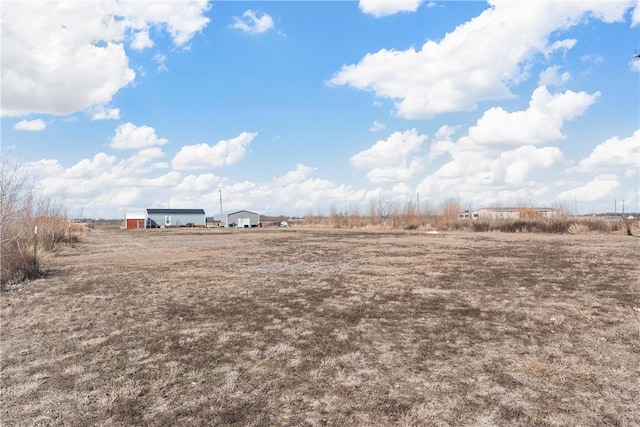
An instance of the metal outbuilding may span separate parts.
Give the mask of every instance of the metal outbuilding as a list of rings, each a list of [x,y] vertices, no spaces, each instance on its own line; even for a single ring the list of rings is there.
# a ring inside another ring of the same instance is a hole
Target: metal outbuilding
[[[261,226],[260,214],[245,210],[238,211],[227,213],[221,213],[214,216],[214,220],[220,221],[220,225],[224,227],[229,227],[248,228]]]

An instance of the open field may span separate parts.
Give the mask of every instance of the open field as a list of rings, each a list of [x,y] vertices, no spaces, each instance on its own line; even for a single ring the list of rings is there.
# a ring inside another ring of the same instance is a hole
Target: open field
[[[559,235],[455,232],[432,235],[417,231],[389,232],[307,229],[214,230],[194,229],[132,231],[95,229],[78,246],[63,248],[44,278],[10,287],[2,296],[0,424],[4,426],[57,425],[82,426],[268,425],[485,426],[640,425],[640,239],[621,235]]]

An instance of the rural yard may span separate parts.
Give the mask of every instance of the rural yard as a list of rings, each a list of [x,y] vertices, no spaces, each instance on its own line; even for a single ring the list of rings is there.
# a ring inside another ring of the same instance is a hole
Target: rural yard
[[[561,234],[503,233],[335,230],[291,227],[238,230],[208,229],[125,230],[97,228],[47,261],[43,278],[7,287],[2,297],[0,425],[6,426],[227,426],[518,426],[640,426],[640,239],[620,234]]]

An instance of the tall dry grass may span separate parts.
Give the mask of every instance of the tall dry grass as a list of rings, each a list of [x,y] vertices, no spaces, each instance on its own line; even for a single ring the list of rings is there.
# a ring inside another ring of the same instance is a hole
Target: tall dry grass
[[[521,219],[460,219],[458,214],[462,211],[458,199],[448,199],[433,208],[426,205],[421,208],[411,201],[403,207],[389,198],[382,197],[370,202],[368,212],[363,215],[357,207],[350,207],[341,211],[334,206],[330,208],[328,216],[307,214],[303,221],[304,226],[346,229],[431,230],[445,231],[464,230],[477,232],[534,233],[571,234],[599,233],[603,234],[614,233],[631,235],[634,228],[640,228],[640,223],[624,219],[620,220],[613,218],[604,219],[595,217],[578,218],[561,209],[556,216],[549,218],[542,217],[532,208],[522,208]]]
[[[18,165],[17,161],[12,161],[3,156],[0,167],[0,285],[37,277],[40,271],[41,265],[40,259],[47,253],[51,252],[58,244],[78,240],[78,230],[72,230],[66,217],[62,203],[56,202],[49,198],[39,197],[34,190],[31,179]]]
[[[413,202],[409,202],[403,206],[389,197],[382,196],[376,200],[371,200],[367,213],[362,213],[357,206],[350,206],[340,211],[335,205],[330,207],[328,216],[308,214],[304,217],[304,225],[311,227],[320,227],[344,229],[423,230],[450,230],[471,229],[470,224],[457,220],[460,209],[458,201],[454,199],[447,200],[434,209],[425,204],[422,208]]]

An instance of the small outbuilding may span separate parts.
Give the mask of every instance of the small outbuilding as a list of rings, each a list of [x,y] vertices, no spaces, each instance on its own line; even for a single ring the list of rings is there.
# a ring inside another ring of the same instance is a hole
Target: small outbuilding
[[[205,213],[204,209],[174,209],[152,208],[147,208],[146,212],[148,227],[152,228],[161,227],[159,228],[172,227],[205,226]]]
[[[144,229],[146,222],[146,213],[125,213],[124,228],[127,229]]]
[[[220,226],[225,227],[229,227],[248,228],[261,226],[260,214],[245,210],[238,211],[227,213],[221,213],[214,216],[214,220],[219,221]]]

